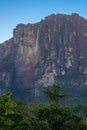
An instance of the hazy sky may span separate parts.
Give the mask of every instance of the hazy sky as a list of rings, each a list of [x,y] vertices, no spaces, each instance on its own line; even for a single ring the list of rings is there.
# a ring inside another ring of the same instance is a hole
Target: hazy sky
[[[14,27],[15,28],[17,24],[21,23],[25,23],[25,24],[29,23],[33,23],[38,22],[42,19],[44,19],[45,16],[55,13],[55,14],[60,13],[64,14],[79,13],[79,14],[87,19],[87,0],[0,0],[0,43],[6,40],[7,40],[12,37],[12,32]]]

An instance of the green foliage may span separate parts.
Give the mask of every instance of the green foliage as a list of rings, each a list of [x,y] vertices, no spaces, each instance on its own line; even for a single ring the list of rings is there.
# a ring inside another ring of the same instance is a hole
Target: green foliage
[[[71,95],[66,94],[60,94],[60,86],[58,85],[53,85],[53,89],[51,90],[48,88],[44,91],[45,95],[53,102],[59,103],[60,99],[62,99]]]
[[[44,106],[38,106],[36,114],[36,117],[41,121],[46,121],[50,129],[55,130],[56,130],[64,126],[64,124],[70,116],[69,108],[68,107],[64,108],[61,106],[55,103],[51,103],[51,104]]]
[[[43,105],[38,104],[34,104],[34,102],[31,103],[24,100],[23,99],[14,101],[11,100],[11,93],[7,93],[7,94],[0,97],[0,130],[87,130],[87,108],[86,106],[78,105],[71,107],[73,106],[64,106],[60,105],[60,99],[64,98],[68,95],[62,94],[60,94],[60,88],[58,85],[54,85],[52,90],[51,88],[51,90],[47,88],[45,91],[45,93],[49,99],[50,99],[51,103]]]
[[[79,126],[80,130],[87,130],[87,119],[85,120],[81,120],[79,124]]]
[[[8,129],[14,124],[14,122],[12,118],[12,116],[14,113],[14,108],[16,107],[16,103],[13,101],[12,101],[10,97],[11,97],[11,92],[8,93],[0,97],[0,128],[3,129],[5,128]]]

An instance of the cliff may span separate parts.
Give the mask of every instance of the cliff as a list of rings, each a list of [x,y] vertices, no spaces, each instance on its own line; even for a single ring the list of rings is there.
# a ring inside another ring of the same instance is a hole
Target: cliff
[[[40,96],[44,87],[51,86],[55,83],[61,84],[63,91],[72,93],[75,97],[76,100],[81,100],[81,102],[83,98],[85,103],[85,98],[87,95],[87,20],[76,14],[69,15],[57,14],[58,15],[52,14],[39,22],[35,24],[21,24],[17,25],[15,29],[13,31],[13,36],[10,40],[3,42],[5,43],[0,44],[0,94],[7,93],[5,92],[11,91],[13,92],[13,96],[14,98],[23,97],[32,97],[32,96],[36,97]]]

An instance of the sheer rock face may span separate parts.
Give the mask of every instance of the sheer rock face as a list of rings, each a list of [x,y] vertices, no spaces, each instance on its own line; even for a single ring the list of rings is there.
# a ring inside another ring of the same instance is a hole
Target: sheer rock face
[[[2,94],[10,90],[13,92],[13,98],[22,97],[38,96],[40,93],[40,89],[43,87],[50,86],[54,84],[54,83],[58,83],[62,85],[71,86],[72,89],[81,90],[87,90],[87,20],[81,17],[77,14],[68,15],[64,15],[60,14],[56,15],[52,15],[45,18],[45,19],[38,23],[34,24],[26,24],[28,25],[21,24],[17,25],[13,32],[13,37],[9,40],[0,45],[0,94]]]

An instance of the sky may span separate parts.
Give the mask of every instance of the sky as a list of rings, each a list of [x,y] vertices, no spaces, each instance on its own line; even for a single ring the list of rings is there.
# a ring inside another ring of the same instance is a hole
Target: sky
[[[83,17],[87,19],[87,0],[0,0],[0,43],[4,42],[5,41],[10,39],[13,35],[13,30],[16,26],[18,24],[22,23],[26,24],[30,23],[34,23],[38,22],[45,17],[54,13],[57,14],[68,14],[77,13]]]

